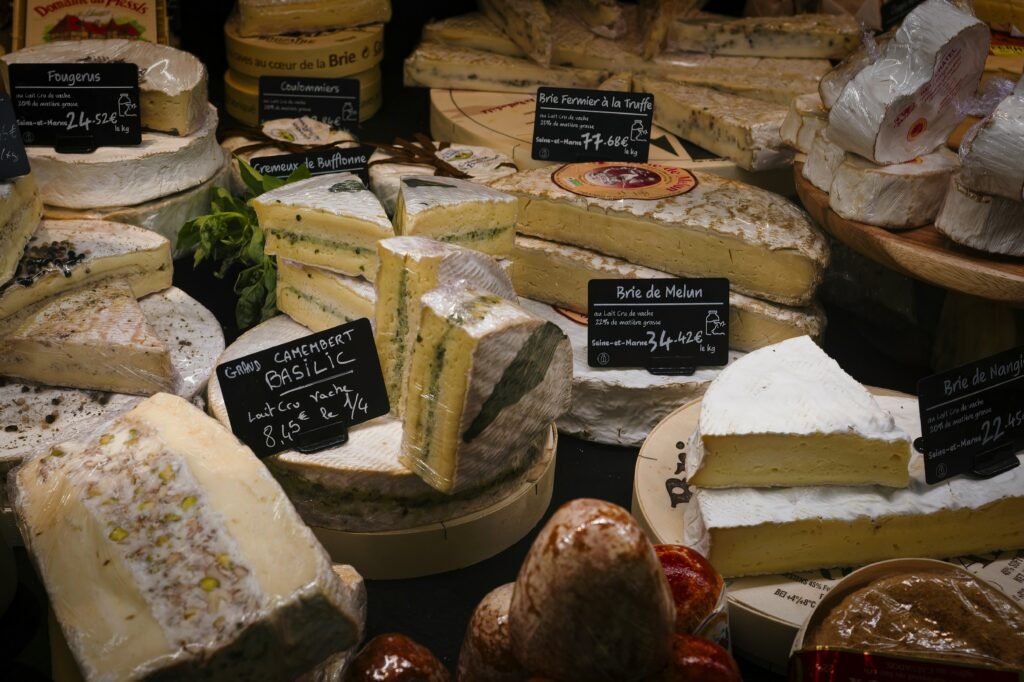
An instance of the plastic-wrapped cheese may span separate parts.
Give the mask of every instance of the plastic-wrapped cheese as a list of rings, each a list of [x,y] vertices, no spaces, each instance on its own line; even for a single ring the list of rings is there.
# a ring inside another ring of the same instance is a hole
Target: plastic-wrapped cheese
[[[961,145],[961,158],[963,166],[961,181],[965,186],[982,193],[991,194],[1019,201],[1024,197],[1024,94],[1013,94],[1002,101],[996,108]]]
[[[979,193],[963,185],[957,175],[950,180],[945,202],[935,221],[936,228],[956,242],[983,251],[1014,256],[1024,256],[1024,202]]]
[[[830,191],[836,169],[842,164],[847,155],[845,151],[833,143],[825,131],[820,131],[815,137],[808,154],[802,170],[802,176],[819,189],[826,192]]]
[[[780,136],[783,142],[805,154],[809,153],[816,134],[827,126],[827,114],[817,93],[798,95],[792,99],[789,110],[780,129]]]

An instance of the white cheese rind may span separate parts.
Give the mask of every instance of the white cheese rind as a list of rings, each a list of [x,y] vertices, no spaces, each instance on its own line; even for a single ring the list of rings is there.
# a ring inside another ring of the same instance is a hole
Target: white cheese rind
[[[837,214],[846,219],[892,229],[909,229],[932,223],[941,207],[949,185],[949,179],[960,166],[956,153],[944,148],[908,163],[881,166],[852,155],[847,155],[844,161],[835,169],[829,192],[829,205]]]
[[[73,209],[131,206],[154,200],[201,185],[219,172],[223,165],[223,155],[216,140],[217,112],[213,105],[207,105],[205,118],[197,129],[187,136],[175,136],[159,133],[143,133],[141,145],[134,147],[102,147],[89,154],[58,153],[53,147],[28,147],[27,152],[44,204]]]
[[[864,68],[872,63],[873,58],[879,55],[873,50],[869,50],[867,44],[862,44],[864,40],[873,40],[875,49],[880,52],[891,39],[895,31],[894,30],[872,38],[865,38],[860,47],[850,54],[821,78],[818,90],[822,103],[826,110],[831,109],[848,83]]]
[[[935,228],[956,242],[985,252],[1024,257],[1024,202],[979,193],[964,186],[958,177],[954,176],[950,180],[944,203],[935,220]]]
[[[668,38],[669,48],[676,51],[707,52],[714,54],[803,58],[844,58],[860,41],[860,31],[854,18],[845,14],[802,14],[788,17],[749,17],[738,19],[713,19],[697,20],[687,17],[679,18],[670,25]]]
[[[827,113],[822,104],[820,96],[814,93],[795,96],[791,101],[789,110],[780,128],[780,136],[782,141],[804,154],[809,153],[815,137],[817,133],[825,129],[827,122]]]
[[[480,10],[535,62],[544,67],[550,66],[553,38],[550,15],[541,0],[479,0]]]
[[[802,171],[802,176],[823,192],[829,192],[837,169],[845,160],[847,156],[846,152],[836,144],[832,143],[826,130],[822,130],[816,135],[808,153]]]
[[[238,30],[241,36],[270,36],[291,33],[308,33],[378,23],[388,23],[392,14],[391,0],[345,0],[341,2],[334,0],[241,0],[238,4],[239,18]]]
[[[983,70],[989,42],[989,30],[985,24],[943,0],[927,0],[909,13],[878,60],[860,70],[842,91],[829,113],[829,136],[838,146],[881,164],[904,163],[939,148],[962,118],[962,104],[975,92]]]
[[[996,108],[962,144],[960,153],[963,168],[959,179],[964,185],[978,192],[1020,201],[1024,198],[1024,95],[1014,94],[1002,100]]]
[[[40,222],[42,210],[42,203],[33,176],[26,175],[0,182],[0,287],[7,283],[15,274],[24,251]]]

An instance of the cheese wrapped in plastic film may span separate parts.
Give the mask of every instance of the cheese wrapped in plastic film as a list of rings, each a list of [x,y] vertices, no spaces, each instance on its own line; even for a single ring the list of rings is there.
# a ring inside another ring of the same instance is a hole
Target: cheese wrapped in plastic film
[[[1024,200],[1024,94],[1012,94],[1000,102],[993,112],[965,135],[960,148],[962,167],[960,180],[963,185],[975,191],[1018,201]]]

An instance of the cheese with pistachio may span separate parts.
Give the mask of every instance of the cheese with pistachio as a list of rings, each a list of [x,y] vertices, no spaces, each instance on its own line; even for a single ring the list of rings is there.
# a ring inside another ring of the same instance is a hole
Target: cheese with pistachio
[[[656,99],[655,122],[662,127],[690,141],[733,161],[746,170],[761,170],[785,166],[791,163],[794,154],[784,144],[779,132],[787,114],[785,106],[718,91],[708,88],[638,76],[635,80],[635,88],[639,91],[654,93]]]
[[[676,19],[669,28],[668,42],[671,50],[727,55],[841,59],[858,46],[861,34],[856,19],[846,14],[801,14],[794,16],[696,19],[688,17]]]
[[[331,561],[263,464],[225,428],[183,399],[158,393],[89,437],[53,446],[11,474],[12,503],[23,537],[39,571],[67,643],[86,679],[135,679],[158,676],[206,680],[233,678],[276,680],[294,678],[337,651],[354,645],[361,629],[359,593],[346,586],[333,571]]]
[[[532,60],[543,67],[550,67],[553,39],[551,20],[542,0],[479,0],[482,13],[499,28]]]
[[[523,451],[569,408],[572,376],[572,354],[568,340],[557,327],[534,316],[507,299],[461,283],[432,290],[422,297],[421,317],[410,361],[401,461],[434,489],[455,495],[524,465]]]
[[[316,333],[363,317],[373,322],[376,295],[374,285],[362,277],[353,277],[322,268],[304,264],[279,257],[277,264],[276,303],[279,310]]]
[[[18,268],[19,262],[31,237],[37,228],[41,219],[42,205],[34,178],[30,174],[0,182],[0,287],[11,280]]]
[[[260,195],[251,201],[264,232],[266,253],[372,280],[376,273],[376,243],[394,235],[394,230],[380,203],[357,176],[347,173],[339,173],[319,176],[288,184]]]
[[[6,318],[33,304],[77,287],[113,278],[125,279],[137,298],[171,287],[172,277],[171,249],[167,239],[143,228],[111,222],[84,220],[43,220],[31,238],[13,279],[0,288],[0,319]]]

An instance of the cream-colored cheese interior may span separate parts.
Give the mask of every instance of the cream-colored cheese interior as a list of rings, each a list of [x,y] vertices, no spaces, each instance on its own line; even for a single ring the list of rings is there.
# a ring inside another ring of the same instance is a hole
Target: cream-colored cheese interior
[[[277,295],[277,305],[280,310],[313,331],[320,331],[364,317],[373,321],[375,300],[372,286],[355,278],[279,259],[278,264]]]
[[[514,201],[467,201],[456,204],[438,205],[414,212],[407,211],[403,195],[400,191],[396,205],[394,222],[396,234],[429,237],[443,242],[455,244],[500,257],[510,255],[512,251],[517,207]]]

